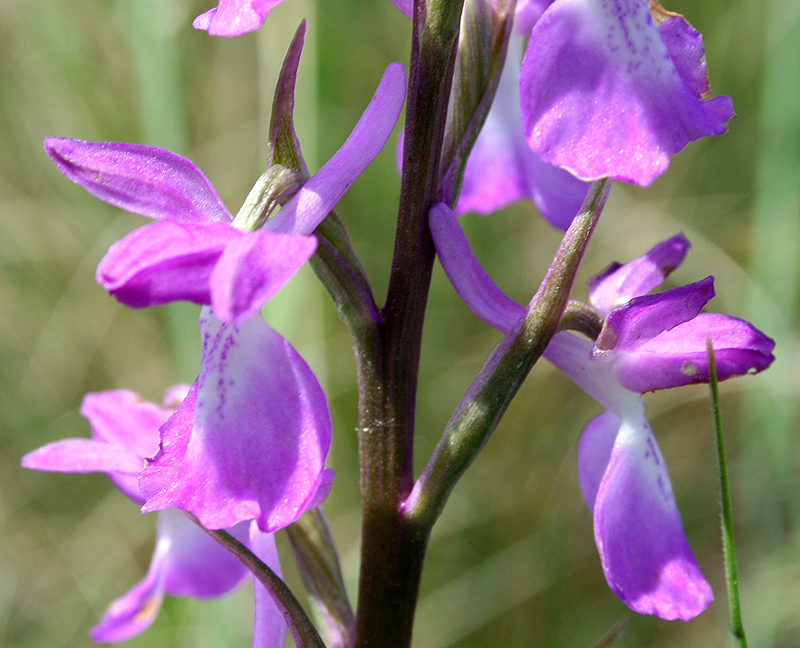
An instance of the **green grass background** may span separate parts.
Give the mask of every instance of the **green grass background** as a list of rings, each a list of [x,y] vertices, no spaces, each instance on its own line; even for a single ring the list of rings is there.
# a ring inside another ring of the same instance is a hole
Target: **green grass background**
[[[46,135],[139,142],[171,148],[199,164],[234,213],[263,169],[266,124],[277,66],[300,19],[309,18],[309,33],[299,79],[297,118],[302,147],[313,170],[332,154],[351,130],[389,61],[408,59],[409,25],[387,0],[290,0],[274,10],[261,31],[229,41],[190,29],[191,18],[212,5],[198,0],[3,0],[0,4],[0,645],[24,648],[92,645],[85,634],[107,605],[143,576],[153,547],[153,517],[141,515],[104,477],[34,473],[19,469],[20,455],[57,438],[88,436],[88,426],[77,412],[84,392],[127,387],[156,402],[169,384],[193,381],[198,365],[197,307],[181,304],[141,311],[124,309],[94,283],[94,268],[110,244],[145,221],[97,201],[59,175],[41,150]],[[778,341],[777,360],[768,373],[723,383],[722,396],[739,552],[744,621],[753,647],[790,648],[800,645],[800,452],[798,437],[798,277],[800,234],[800,3],[777,0],[674,0],[666,8],[684,13],[704,35],[713,91],[731,95],[738,115],[725,136],[692,144],[673,159],[669,171],[648,189],[616,185],[585,260],[574,297],[585,298],[585,280],[612,260],[627,261],[681,229],[694,245],[670,286],[715,274],[717,294],[710,309],[749,318]],[[414,648],[590,647],[626,610],[605,585],[593,541],[591,517],[580,497],[574,466],[577,435],[599,407],[544,362],[535,367],[486,448],[456,489],[431,541],[416,624]],[[647,396],[649,418],[665,454],[690,543],[718,598],[710,609],[689,624],[633,615],[621,647],[730,647],[718,522],[714,448],[707,387],[698,386]],[[266,309],[267,320],[295,344],[318,373],[330,400],[336,436],[330,462],[338,477],[326,506],[353,599],[356,588],[359,525],[354,367],[347,333],[307,268]],[[436,266],[425,333],[418,410],[417,471],[432,450],[446,421],[498,336],[464,308]],[[527,204],[518,204],[488,218],[466,217],[463,224],[478,255],[500,285],[521,302],[530,299],[560,239]],[[339,210],[379,297],[386,291],[398,191],[392,142],[342,201]],[[230,597],[208,602],[168,599],[154,626],[127,646],[249,646],[252,598],[247,585]],[[279,538],[287,581],[300,591],[283,537]]]

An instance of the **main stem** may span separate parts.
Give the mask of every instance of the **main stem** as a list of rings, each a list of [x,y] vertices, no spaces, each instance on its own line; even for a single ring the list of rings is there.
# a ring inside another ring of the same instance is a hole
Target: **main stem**
[[[359,377],[359,445],[362,506],[362,541],[355,648],[409,648],[416,600],[429,532],[404,518],[399,504],[408,496],[413,483],[412,452],[417,381],[423,323],[435,252],[427,224],[427,213],[439,197],[439,164],[457,44],[462,0],[415,0],[411,61],[404,141],[403,170],[395,248],[386,304],[374,326],[356,346]]]

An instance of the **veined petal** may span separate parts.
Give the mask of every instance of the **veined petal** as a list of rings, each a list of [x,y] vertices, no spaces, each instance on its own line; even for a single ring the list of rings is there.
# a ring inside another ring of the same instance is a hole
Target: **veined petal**
[[[108,203],[128,211],[155,219],[168,219],[183,223],[231,222],[232,217],[219,198],[210,182],[192,162],[172,152],[150,146],[111,142],[92,142],[52,137],[45,140],[45,151],[61,172],[93,195]]]
[[[632,351],[618,355],[613,362],[614,372],[619,382],[628,389],[641,393],[695,383],[707,383],[709,379],[706,340],[711,336],[719,380],[748,373],[757,373],[767,368],[774,360],[772,353],[775,343],[748,322],[728,315],[701,313],[691,320],[659,334]]]
[[[245,320],[256,313],[296,272],[313,254],[316,248],[316,239],[311,236],[288,234],[278,234],[264,230],[260,230],[241,237],[227,246],[213,270],[210,278],[211,296],[215,315],[221,320],[237,323]]]
[[[209,35],[216,36],[232,37],[256,30],[261,26],[270,10],[282,2],[284,0],[220,0],[218,6],[198,16],[193,22],[193,28],[208,31]]]
[[[282,648],[286,639],[287,625],[282,614],[275,604],[271,596],[257,579],[254,579],[254,603],[255,613],[253,639],[253,648]],[[253,552],[281,578],[282,575],[273,533],[262,533],[254,520],[250,525],[250,544]]]
[[[406,86],[406,74],[401,63],[393,63],[388,66],[372,99],[345,143],[302,187],[265,226],[266,230],[283,233],[310,234],[335,206],[353,183],[385,145],[396,123],[405,100]]]
[[[223,223],[200,225],[181,224],[171,221],[160,221],[138,229],[119,241],[113,244],[98,266],[96,280],[122,303],[137,308],[184,300],[206,305],[211,303],[210,281],[213,269],[226,247],[238,238],[252,236]]]
[[[691,243],[680,233],[655,246],[644,255],[624,265],[614,263],[601,273],[589,280],[588,287],[589,301],[602,316],[606,316],[614,309],[639,296],[644,295],[661,284],[670,273],[682,263]]]
[[[193,522],[189,520],[184,512],[172,508],[158,512],[157,527],[159,542],[163,537],[169,540],[162,568],[164,589],[166,593],[177,596],[188,596],[196,598],[206,598],[219,596],[228,593],[243,581],[249,572],[234,556]],[[249,523],[240,523],[227,531],[245,545],[249,545]]]
[[[670,154],[678,152],[694,139],[726,132],[725,122],[734,116],[730,99],[722,96],[705,102],[695,94],[696,84],[687,85],[684,79],[690,73],[683,67],[678,71],[667,47],[674,41],[662,42],[645,0],[556,0],[544,13],[533,29],[522,67],[521,93],[523,122],[527,140],[533,151],[551,164],[569,169],[581,179],[594,180],[605,176],[647,186],[668,167]]]
[[[185,400],[162,430],[161,450],[140,475],[140,486],[147,499],[143,512],[174,506],[193,513],[207,529],[226,528],[245,520],[256,519],[262,531],[272,531],[290,524],[307,509],[325,478],[323,465],[331,443],[331,423],[324,394],[310,369],[289,343],[267,326],[258,315],[238,325],[221,323],[209,309],[203,309],[200,322],[203,344],[200,376]]]
[[[493,104],[468,159],[461,190],[455,212],[461,214],[470,211],[486,214],[524,198],[532,200],[542,214],[553,226],[565,230],[579,210],[588,190],[588,185],[567,172],[544,162],[530,150],[524,137],[520,107],[519,82],[523,37],[512,33],[504,67]]]
[[[704,578],[686,539],[663,458],[640,408],[639,414],[634,420],[616,419],[608,413],[600,420],[595,419],[586,429],[579,445],[579,463],[583,492],[591,498],[594,481],[602,459],[608,457],[608,464],[597,490],[593,505],[595,535],[603,569],[609,586],[626,605],[638,613],[655,615],[661,618],[689,620],[704,610],[713,600],[712,590]]]
[[[695,318],[708,301],[714,296],[713,277],[709,277],[699,282],[674,288],[660,293],[634,298],[624,305],[611,311],[606,319],[601,332],[596,341],[592,352],[595,357],[612,352],[616,354],[628,352],[637,348],[660,333]]]

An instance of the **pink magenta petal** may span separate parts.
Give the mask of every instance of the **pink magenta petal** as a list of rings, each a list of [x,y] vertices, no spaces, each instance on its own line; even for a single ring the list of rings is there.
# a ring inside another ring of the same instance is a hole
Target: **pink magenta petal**
[[[146,630],[154,621],[162,605],[164,594],[164,563],[168,550],[169,538],[158,538],[149,569],[144,579],[123,596],[110,604],[100,622],[90,630],[89,637],[94,641],[100,643],[111,643],[124,641]]]
[[[268,231],[260,230],[241,237],[227,246],[210,276],[211,298],[216,316],[223,321],[240,322],[255,314],[296,272],[313,254],[316,248],[316,238],[308,236],[289,234],[278,234]]]
[[[468,160],[461,190],[455,212],[459,214],[469,211],[487,214],[523,198],[532,200],[544,217],[555,227],[566,229],[579,210],[588,190],[588,185],[565,171],[544,162],[533,153],[528,146],[523,133],[519,94],[520,62],[523,37],[518,35],[512,35],[504,68],[494,101]]]
[[[324,463],[331,443],[331,423],[325,397],[313,373],[289,343],[268,327],[258,315],[238,325],[221,323],[208,309],[203,309],[200,322],[203,344],[200,376],[188,396],[162,430],[162,449],[141,473],[140,486],[147,499],[143,512],[174,506],[192,513],[209,529],[228,528],[243,520],[256,519],[262,531],[273,531],[292,523],[309,507],[324,477]]]
[[[686,539],[663,458],[640,408],[635,420],[616,420],[617,425],[613,425],[613,415],[607,414],[600,421],[596,419],[587,428],[580,442],[578,463],[583,492],[590,500],[597,474],[606,458],[608,462],[594,500],[594,530],[603,569],[610,588],[629,607],[638,613],[655,615],[666,620],[689,620],[707,608],[714,598],[711,589],[704,578]],[[609,446],[613,441],[613,447],[609,454]]]
[[[682,323],[693,319],[714,295],[713,277],[708,277],[702,281],[668,290],[661,293],[634,298],[626,304],[612,311],[607,317],[602,330],[594,346],[593,354],[599,356],[609,352],[618,353],[628,352],[640,346],[663,331],[669,330]]]
[[[169,542],[163,565],[163,580],[165,592],[172,595],[205,598],[220,596],[229,592],[242,582],[249,572],[231,553],[188,518],[184,512],[171,508],[159,512],[157,521],[158,539],[167,538]],[[249,523],[242,523],[227,531],[246,545],[249,545]]]
[[[724,96],[706,102],[696,95],[696,83],[685,84],[687,69],[678,71],[653,22],[647,2],[640,0],[614,0],[602,3],[583,0],[555,0],[534,26],[523,63],[521,85],[523,122],[527,140],[533,151],[551,164],[569,169],[582,179],[591,180],[605,176],[647,186],[668,167],[670,154],[678,152],[693,140],[726,132],[725,122],[734,116],[730,99]]]
[[[398,10],[409,19],[413,19],[413,0],[391,0]]]
[[[233,37],[256,30],[261,26],[270,10],[282,2],[284,0],[220,0],[217,8],[208,11],[198,16],[193,22],[193,28],[203,30],[214,36]]]
[[[143,458],[134,453],[113,445],[100,441],[78,438],[60,440],[46,445],[25,455],[20,462],[23,467],[42,471],[72,473],[115,472],[136,475],[144,466]]]
[[[707,337],[712,337],[719,380],[748,373],[756,373],[765,369],[774,361],[773,350],[776,343],[747,322],[727,315],[701,313],[695,318],[668,331],[664,331],[630,352],[617,355],[613,362],[614,371],[620,383],[628,389],[641,393],[695,383],[707,383],[709,379],[706,345]]]
[[[98,283],[124,304],[136,308],[162,304],[178,300],[184,300],[206,305],[211,303],[210,279],[215,265],[227,246],[235,240],[248,235],[226,224],[193,225],[181,224],[171,221],[160,221],[135,230],[129,235],[112,245],[98,266],[96,276]]]
[[[661,284],[670,273],[681,264],[690,246],[684,235],[680,233],[656,245],[644,255],[624,265],[614,263],[604,271],[590,280],[588,286],[589,300],[593,307],[605,318],[615,307],[623,305],[635,297],[644,295]]]
[[[399,62],[388,66],[372,99],[345,143],[275,216],[266,223],[265,229],[275,232],[302,234],[310,234],[335,206],[353,183],[385,145],[397,121],[405,99],[406,87],[406,77],[404,68]]]
[[[111,390],[103,392],[86,394],[81,405],[81,414],[90,422],[93,439],[106,442],[128,450],[143,458],[151,457],[157,452],[159,445],[159,429],[172,413],[172,409],[168,409],[143,400],[134,392],[127,390]]]
[[[166,150],[144,145],[109,142],[92,142],[59,138],[47,138],[45,142],[45,151],[61,172],[69,179],[79,184],[90,193],[108,203],[134,213],[156,219],[168,219],[183,223],[231,222],[232,217],[219,198],[211,184],[197,167],[187,159]]]
[[[271,596],[256,578],[254,580],[254,603],[255,613],[253,637],[253,648],[283,648],[287,631],[287,624],[282,614],[275,604]],[[282,576],[274,534],[261,532],[254,520],[250,526],[250,543],[252,551],[281,578]]]

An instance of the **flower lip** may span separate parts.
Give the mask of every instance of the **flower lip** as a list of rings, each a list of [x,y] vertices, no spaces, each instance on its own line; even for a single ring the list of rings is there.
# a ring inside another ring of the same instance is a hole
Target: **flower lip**
[[[534,25],[522,66],[521,90],[523,124],[529,146],[545,161],[569,170],[580,179],[591,180],[607,177],[646,186],[667,169],[669,157],[696,139],[726,132],[726,122],[734,116],[731,98],[723,96],[705,101],[697,79],[705,75],[705,63],[698,33],[685,21],[675,17],[655,26],[647,3],[642,0],[619,0],[603,3],[580,0],[555,0]]]

